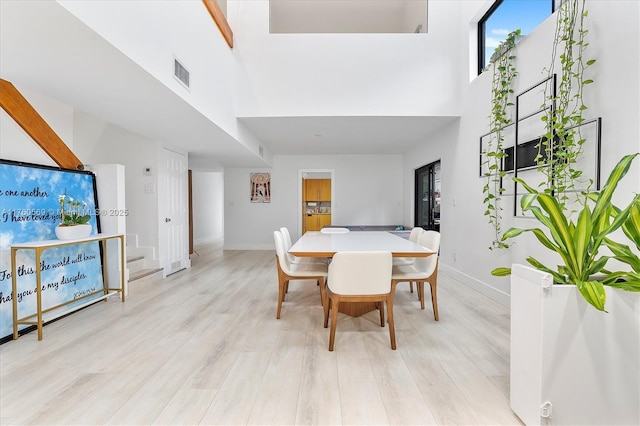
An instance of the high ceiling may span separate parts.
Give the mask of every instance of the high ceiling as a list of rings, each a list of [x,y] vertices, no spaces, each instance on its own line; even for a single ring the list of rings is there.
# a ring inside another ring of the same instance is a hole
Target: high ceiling
[[[162,141],[183,141],[179,147],[189,152],[190,164],[197,165],[195,169],[219,169],[223,167],[262,167],[269,166],[255,152],[240,143],[167,88],[54,2],[9,2],[3,0],[0,4],[0,76],[18,86],[31,89],[85,112],[147,137]],[[273,118],[241,118],[238,123],[256,136],[260,143],[276,154],[399,154],[424,141],[429,135],[454,119],[448,117],[277,117]]]

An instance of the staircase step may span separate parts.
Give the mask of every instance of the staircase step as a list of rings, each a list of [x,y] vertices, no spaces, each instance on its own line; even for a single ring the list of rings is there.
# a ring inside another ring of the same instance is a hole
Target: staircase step
[[[131,275],[136,273],[146,268],[144,256],[132,256],[127,258],[127,269],[129,270],[129,274]]]
[[[153,268],[151,269],[143,269],[133,272],[131,272],[129,278],[129,282],[130,282],[149,276],[157,273],[162,271],[162,268]]]

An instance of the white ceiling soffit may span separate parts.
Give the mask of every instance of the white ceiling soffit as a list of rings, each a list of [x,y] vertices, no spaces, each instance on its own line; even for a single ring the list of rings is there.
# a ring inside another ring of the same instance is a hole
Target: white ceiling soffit
[[[459,117],[439,117],[381,117],[372,117],[244,117],[239,119],[251,132],[259,136],[266,146],[269,146],[273,154],[318,155],[339,154],[343,155],[390,154],[404,154],[420,144],[428,142],[430,136]]]
[[[270,0],[270,32],[296,34],[313,33],[427,33],[427,0]]]

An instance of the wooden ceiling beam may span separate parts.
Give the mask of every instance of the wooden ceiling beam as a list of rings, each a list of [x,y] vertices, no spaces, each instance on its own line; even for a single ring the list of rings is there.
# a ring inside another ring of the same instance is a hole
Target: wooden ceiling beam
[[[217,1],[218,0],[203,0],[203,2],[216,24],[220,30],[223,36],[230,48],[233,48],[233,33],[228,23],[224,14]]]
[[[64,142],[46,122],[42,117],[22,95],[15,87],[12,83],[0,78],[0,105],[16,122],[49,156],[60,167],[69,169],[82,170],[84,167],[82,163]]]

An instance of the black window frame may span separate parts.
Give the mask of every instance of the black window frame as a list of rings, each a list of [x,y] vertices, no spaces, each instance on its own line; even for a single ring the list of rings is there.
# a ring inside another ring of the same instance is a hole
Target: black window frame
[[[477,64],[477,74],[480,75],[484,70],[486,65],[489,65],[488,60],[485,61],[485,45],[486,35],[485,24],[502,4],[504,3],[504,0],[496,0],[494,3],[478,22],[477,32],[478,36],[477,43],[477,53],[478,57]],[[560,5],[563,0],[550,0],[551,6],[550,15],[554,13],[556,9],[556,4]]]

